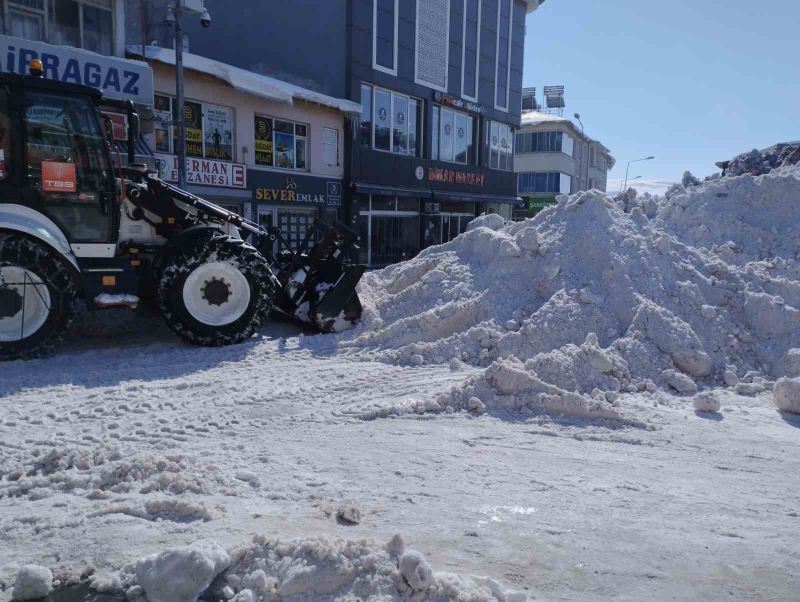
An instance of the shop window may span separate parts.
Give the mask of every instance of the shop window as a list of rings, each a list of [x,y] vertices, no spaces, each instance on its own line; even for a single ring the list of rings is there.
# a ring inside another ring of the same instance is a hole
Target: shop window
[[[434,106],[433,110],[432,159],[458,163],[466,165],[471,165],[475,163],[474,140],[475,118],[469,114],[438,106]]]
[[[255,139],[255,164],[294,170],[307,170],[307,155],[308,125],[259,115],[255,115],[254,119]]]
[[[420,251],[420,199],[378,195],[372,195],[371,199],[365,196],[360,201],[361,209],[358,222],[359,234],[361,241],[361,250],[360,261],[374,266],[391,264],[414,257]]]
[[[383,90],[375,89],[375,122],[374,141],[375,149],[387,151],[391,150],[391,93]]]
[[[408,154],[408,97],[397,96],[393,100],[393,145],[392,149],[395,154]]]
[[[489,166],[494,169],[509,171],[513,171],[513,139],[514,133],[510,126],[494,121],[486,121],[486,145],[489,149]]]
[[[185,148],[187,157],[192,157],[232,161],[234,152],[233,131],[233,112],[231,108],[192,101],[184,101]],[[154,117],[155,125],[154,132],[156,152],[171,154],[177,154],[176,102],[174,98],[156,93],[154,97]]]
[[[404,155],[421,156],[419,145],[421,140],[420,134],[422,102],[415,98],[363,84],[362,89],[362,114],[359,139],[364,146],[371,143],[374,149]]]

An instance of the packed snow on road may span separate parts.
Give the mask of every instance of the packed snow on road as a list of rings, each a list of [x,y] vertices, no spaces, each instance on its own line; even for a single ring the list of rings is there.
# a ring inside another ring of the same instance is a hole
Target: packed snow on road
[[[460,236],[409,261],[366,275],[359,288],[365,314],[356,329],[336,335],[305,336],[289,325],[272,324],[246,343],[226,348],[197,348],[178,342],[153,316],[123,312],[82,318],[64,348],[48,358],[0,366],[0,600],[37,598],[54,588],[79,583],[132,600],[191,602],[197,599],[290,600],[759,599],[792,600],[800,589],[800,543],[800,289],[800,167],[784,163],[673,187],[664,198],[628,193],[614,200],[597,190],[566,197],[531,220],[511,224],[494,215],[480,217]]]

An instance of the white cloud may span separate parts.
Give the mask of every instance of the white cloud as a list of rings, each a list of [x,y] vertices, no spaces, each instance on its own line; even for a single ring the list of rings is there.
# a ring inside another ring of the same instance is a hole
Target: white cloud
[[[659,179],[638,179],[628,181],[628,187],[637,189],[641,193],[647,192],[654,194],[663,195],[670,186],[676,182],[672,181]],[[608,194],[615,194],[619,192],[620,188],[623,183],[622,179],[608,180],[607,187]]]

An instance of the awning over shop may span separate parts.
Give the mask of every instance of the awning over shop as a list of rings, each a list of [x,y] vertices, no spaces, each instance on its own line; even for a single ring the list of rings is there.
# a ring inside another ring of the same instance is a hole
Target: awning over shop
[[[512,204],[518,206],[523,205],[523,199],[519,197],[484,195],[438,191],[434,191],[433,195],[436,200],[444,201],[463,202],[476,202],[491,203]]]
[[[385,186],[371,185],[356,183],[354,185],[356,192],[363,194],[369,194],[404,197],[431,199],[432,194],[430,190],[419,190],[407,189]]]

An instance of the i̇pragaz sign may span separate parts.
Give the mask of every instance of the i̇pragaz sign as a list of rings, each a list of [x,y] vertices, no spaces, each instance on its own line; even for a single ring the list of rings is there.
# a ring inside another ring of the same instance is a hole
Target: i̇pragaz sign
[[[152,106],[154,94],[152,69],[146,64],[138,61],[106,56],[70,47],[59,46],[4,35],[0,35],[0,72],[24,74],[28,73],[28,64],[33,59],[41,59],[45,77],[49,79],[85,85],[101,89],[105,97],[125,100],[129,99],[139,104]]]

